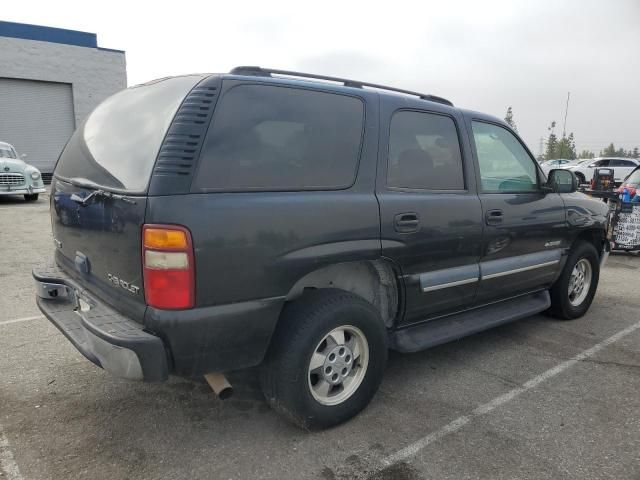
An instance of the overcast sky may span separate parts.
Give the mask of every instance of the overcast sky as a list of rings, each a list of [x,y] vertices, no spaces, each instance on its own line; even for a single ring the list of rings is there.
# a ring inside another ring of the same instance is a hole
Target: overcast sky
[[[597,152],[611,141],[628,149],[640,145],[640,0],[510,1],[447,1],[393,2],[271,1],[143,2],[113,0],[105,2],[31,1],[2,2],[2,20],[97,32],[99,46],[126,50],[129,85],[168,75],[196,72],[224,72],[237,65],[257,65],[347,77],[411,89],[446,97],[456,105],[504,117],[507,107],[511,104],[519,131],[535,155],[551,121],[556,120],[561,135],[567,91],[572,92],[566,129],[575,133],[578,149],[587,148]]]

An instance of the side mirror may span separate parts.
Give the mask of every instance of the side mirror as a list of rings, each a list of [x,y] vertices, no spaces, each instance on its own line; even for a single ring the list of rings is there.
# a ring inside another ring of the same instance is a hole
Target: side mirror
[[[550,189],[552,191],[556,193],[571,193],[578,190],[579,182],[576,176],[572,171],[564,169],[554,169],[549,172],[547,185]]]
[[[20,155],[20,158],[23,159],[27,158],[27,154],[24,154],[24,153]]]

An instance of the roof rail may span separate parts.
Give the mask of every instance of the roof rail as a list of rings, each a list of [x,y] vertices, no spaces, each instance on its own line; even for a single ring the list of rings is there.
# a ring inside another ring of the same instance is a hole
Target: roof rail
[[[391,91],[416,96],[422,99],[448,105],[453,106],[452,102],[444,98],[432,95],[391,87],[365,82],[328,76],[291,71],[263,68],[256,66],[240,66],[232,69],[229,73],[235,75],[242,75],[272,77],[272,74],[329,81],[341,83],[345,86],[357,88],[362,88],[367,87],[377,89]]]

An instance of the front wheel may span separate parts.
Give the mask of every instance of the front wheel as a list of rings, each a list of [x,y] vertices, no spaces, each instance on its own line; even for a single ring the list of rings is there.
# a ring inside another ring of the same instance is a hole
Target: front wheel
[[[568,320],[581,317],[587,312],[594,298],[599,279],[599,256],[594,246],[586,242],[579,242],[571,250],[564,268],[559,278],[551,289],[551,305],[550,312],[554,317]]]
[[[336,289],[322,289],[306,293],[296,301],[286,306],[264,363],[261,368],[261,384],[268,403],[277,411],[305,429],[318,429],[330,427],[350,419],[367,406],[377,390],[381,381],[387,357],[386,330],[378,312],[372,305],[356,295]]]

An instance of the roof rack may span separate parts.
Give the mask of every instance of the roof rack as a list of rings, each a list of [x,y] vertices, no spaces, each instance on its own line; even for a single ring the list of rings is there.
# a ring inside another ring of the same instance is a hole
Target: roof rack
[[[452,102],[444,98],[432,95],[370,83],[328,76],[283,70],[262,68],[257,66],[238,66],[231,70],[229,74],[271,77],[272,74],[304,78],[316,79],[341,83],[345,86],[356,88],[362,88],[366,87],[383,90],[391,91],[419,97],[421,99],[436,102],[450,106],[454,106]]]

